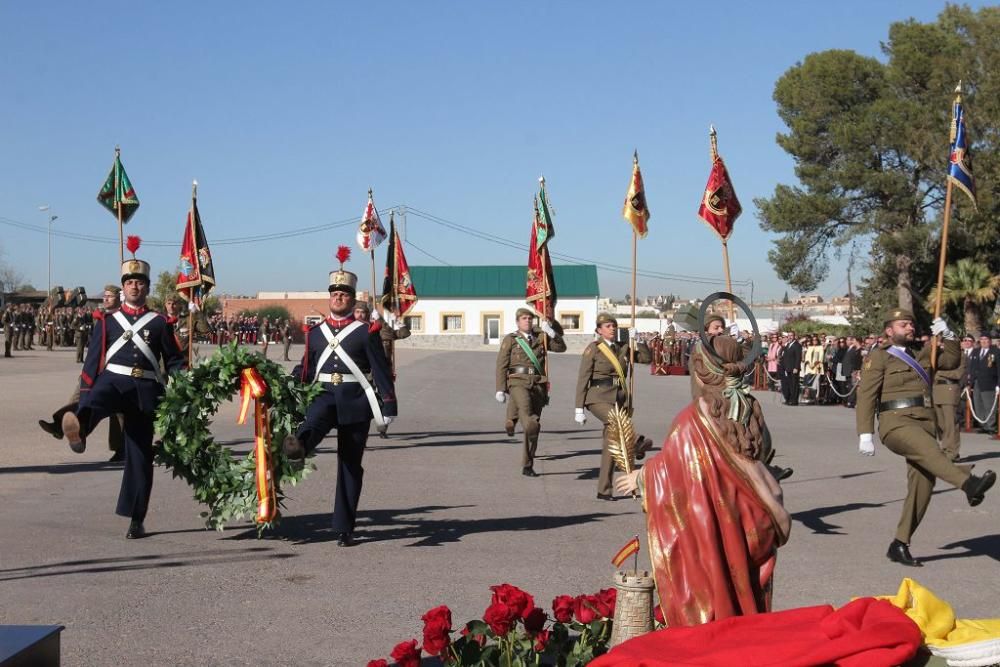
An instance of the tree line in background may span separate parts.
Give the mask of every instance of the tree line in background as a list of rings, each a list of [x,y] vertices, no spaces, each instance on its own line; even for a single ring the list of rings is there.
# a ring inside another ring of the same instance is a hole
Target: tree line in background
[[[868,276],[859,289],[858,309],[863,314],[853,328],[865,331],[881,331],[880,315],[889,307],[912,308],[922,322],[929,322],[936,279],[947,171],[952,103],[956,84],[962,81],[978,191],[978,212],[963,194],[955,195],[946,274],[946,315],[970,332],[993,328],[1000,254],[1000,154],[1000,8],[947,5],[934,22],[921,24],[913,19],[892,24],[882,48],[884,61],[842,49],[811,53],[777,80],[773,97],[788,131],[777,136],[777,142],[794,160],[798,184],[778,184],[772,196],[755,199],[762,229],[779,235],[768,257],[778,276],[800,291],[809,292],[829,276],[830,259],[868,251]]]

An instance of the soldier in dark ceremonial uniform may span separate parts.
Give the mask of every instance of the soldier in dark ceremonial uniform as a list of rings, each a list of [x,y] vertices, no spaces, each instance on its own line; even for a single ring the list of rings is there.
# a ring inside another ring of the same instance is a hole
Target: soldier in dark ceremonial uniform
[[[320,382],[325,389],[308,408],[304,421],[294,436],[288,436],[283,444],[284,454],[295,464],[302,464],[332,429],[337,431],[338,473],[332,525],[340,546],[351,546],[354,542],[357,509],[362,489],[363,475],[362,460],[372,420],[380,427],[391,422],[398,412],[392,376],[378,337],[370,332],[367,324],[354,318],[357,275],[342,269],[347,256],[341,255],[341,269],[329,273],[330,317],[308,330],[303,360],[292,370],[292,376],[304,382]],[[366,378],[370,374],[375,386]]]
[[[856,418],[860,453],[874,456],[873,431],[877,415],[880,440],[892,452],[904,457],[907,463],[907,492],[895,538],[888,548],[887,557],[892,561],[909,566],[922,566],[921,562],[910,555],[908,547],[911,536],[920,523],[930,502],[936,477],[963,491],[970,506],[978,505],[995,481],[996,474],[989,470],[981,477],[970,474],[969,468],[955,465],[939,447],[936,438],[935,413],[931,397],[935,373],[930,364],[930,345],[916,351],[914,344],[914,317],[908,310],[896,309],[887,314],[884,323],[885,343],[873,348],[863,364],[856,408]],[[938,369],[954,369],[959,366],[961,354],[957,340],[944,321],[939,318],[932,324],[932,332],[944,339],[936,361]]]
[[[122,281],[124,302],[119,310],[99,320],[94,332],[94,343],[89,346],[80,380],[81,398],[76,412],[67,412],[62,418],[62,430],[74,452],[82,453],[86,446],[86,437],[101,419],[124,413],[125,466],[116,512],[131,519],[126,537],[130,539],[145,537],[143,522],[147,511],[153,480],[153,457],[154,415],[168,378],[161,371],[161,362],[169,374],[184,369],[185,361],[178,348],[172,327],[163,316],[146,308],[150,270],[149,263],[133,258],[122,263]]]
[[[630,362],[630,346],[617,343],[618,320],[606,313],[600,313],[597,318],[596,332],[599,337],[586,347],[581,358],[577,381],[574,420],[582,426],[586,421],[585,408],[606,426],[602,434],[602,449],[597,491],[597,499],[614,501],[612,482],[614,471],[613,461],[608,448],[607,431],[608,416],[616,405],[631,412],[627,379],[632,370]],[[652,441],[639,434],[636,444],[636,451],[639,458],[652,446]],[[641,363],[649,363],[651,355],[647,346],[635,349],[635,360]]]
[[[545,374],[545,358],[547,352],[565,353],[566,347],[561,326],[556,322],[544,320],[537,326],[533,326],[534,313],[526,308],[519,308],[516,312],[518,330],[505,336],[501,343],[496,364],[496,400],[501,403],[507,402],[509,396],[524,431],[524,446],[522,460],[522,474],[531,477],[538,477],[533,467],[540,429],[540,419],[543,408],[548,402],[548,378]],[[508,411],[508,423],[513,412]]]

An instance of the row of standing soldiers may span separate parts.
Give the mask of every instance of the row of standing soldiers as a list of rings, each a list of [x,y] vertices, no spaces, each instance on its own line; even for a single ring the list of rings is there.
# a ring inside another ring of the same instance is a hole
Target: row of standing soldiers
[[[50,350],[56,346],[77,348],[77,361],[82,363],[82,358],[93,324],[91,313],[84,307],[51,307],[43,306],[36,308],[29,304],[9,305],[0,313],[0,323],[3,327],[5,338],[4,357],[11,357],[11,351],[32,350],[37,336],[38,343]]]

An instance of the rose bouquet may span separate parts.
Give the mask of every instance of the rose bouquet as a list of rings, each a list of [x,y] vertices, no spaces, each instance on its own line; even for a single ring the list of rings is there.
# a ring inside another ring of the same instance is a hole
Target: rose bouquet
[[[398,667],[416,667],[420,665],[422,652],[428,656],[437,656],[445,664],[451,666],[523,667],[546,664],[561,667],[581,667],[607,651],[615,608],[616,590],[612,588],[602,590],[595,594],[578,596],[560,595],[552,601],[551,612],[535,605],[533,596],[515,586],[505,583],[490,587],[494,595],[481,618],[469,621],[455,635],[450,608],[442,605],[427,611],[422,617],[424,624],[422,645],[415,639],[402,642],[392,650],[390,657]],[[368,662],[368,667],[386,667],[390,664],[385,658]]]

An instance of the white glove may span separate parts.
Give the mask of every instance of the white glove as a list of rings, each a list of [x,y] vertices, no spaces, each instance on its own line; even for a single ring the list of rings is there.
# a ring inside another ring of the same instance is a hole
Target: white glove
[[[995,393],[996,395],[1000,395],[1000,386],[996,387],[995,388]]]
[[[949,328],[947,324],[943,319],[939,317],[932,322],[931,329],[933,335],[942,337],[947,340],[951,340],[955,339],[955,335]]]
[[[388,426],[394,421],[395,417],[391,416],[383,416],[383,419],[385,426]]]
[[[859,452],[864,455],[869,456],[874,456],[875,449],[871,432],[859,435]]]
[[[586,416],[583,408],[575,408],[574,419],[577,424],[582,425],[586,424]]]
[[[732,337],[737,338],[740,336],[740,329],[738,324],[734,322],[734,323],[729,326],[729,333]]]
[[[497,402],[502,404],[506,402],[506,397],[507,399],[506,393],[501,391],[497,391],[495,397]]]
[[[398,331],[402,329],[405,325],[403,321],[395,318],[394,318],[390,322],[392,330]]]
[[[554,329],[551,325],[548,320],[543,319],[540,324],[541,329],[547,336],[555,338],[556,334]]]
[[[373,308],[370,319],[373,322],[379,321],[381,318],[381,316],[377,308]]]

